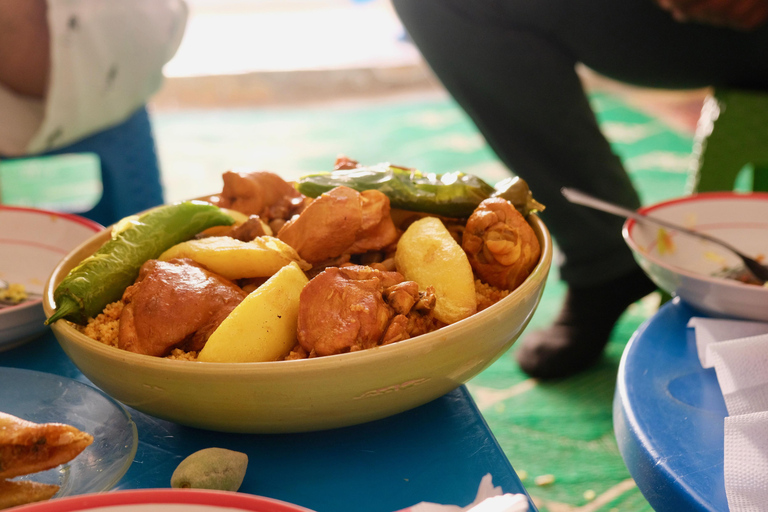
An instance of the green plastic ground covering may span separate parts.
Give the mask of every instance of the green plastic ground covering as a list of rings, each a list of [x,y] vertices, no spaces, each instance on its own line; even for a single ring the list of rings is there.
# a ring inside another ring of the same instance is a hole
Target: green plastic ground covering
[[[393,100],[296,108],[152,112],[168,201],[172,201],[209,194],[221,190],[221,173],[229,168],[244,167],[272,170],[291,180],[306,173],[331,169],[336,155],[342,152],[366,164],[386,161],[438,173],[456,170],[476,174],[493,183],[509,175],[463,112],[448,97],[431,95]],[[581,511],[647,511],[651,508],[636,488],[618,452],[612,425],[612,403],[616,374],[622,350],[636,328],[654,312],[658,303],[652,297],[629,308],[615,329],[603,361],[594,369],[577,377],[556,383],[538,383],[529,379],[516,366],[513,356],[515,346],[468,384],[491,429],[542,512]],[[683,195],[692,147],[691,136],[676,133],[660,121],[627,106],[619,99],[605,93],[591,96],[600,124],[625,164],[645,204]],[[553,268],[537,311],[526,332],[546,326],[558,312],[565,290]],[[536,485],[537,477],[551,475],[549,485]],[[17,191],[29,201],[28,191]],[[51,202],[50,189],[44,199]],[[13,172],[24,172],[23,166]]]

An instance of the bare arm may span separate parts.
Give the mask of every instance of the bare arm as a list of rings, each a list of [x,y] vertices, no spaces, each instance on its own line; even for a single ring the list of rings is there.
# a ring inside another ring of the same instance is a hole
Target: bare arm
[[[34,97],[42,97],[46,91],[50,65],[50,38],[47,20],[47,7],[46,0],[0,0],[0,83],[18,93]]]
[[[764,25],[768,20],[768,0],[657,0],[659,5],[670,12],[678,20],[684,22],[696,22],[729,27],[739,30],[750,31]]]

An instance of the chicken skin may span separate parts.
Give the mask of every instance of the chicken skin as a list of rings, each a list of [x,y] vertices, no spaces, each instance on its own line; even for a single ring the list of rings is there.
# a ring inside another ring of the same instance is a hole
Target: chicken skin
[[[279,230],[277,237],[294,248],[303,259],[310,263],[317,263],[346,254],[356,254],[381,249],[397,241],[398,233],[391,219],[389,199],[381,192],[370,190],[360,193],[348,187],[339,186],[314,199],[299,215],[294,217]]]
[[[248,294],[230,281],[203,268],[189,259],[173,259],[168,261],[149,260],[141,268],[137,281],[124,292],[122,300],[125,304],[120,317],[118,339],[118,347],[136,353],[164,357],[177,347],[187,351],[199,351],[213,332],[224,319]]]
[[[223,187],[218,205],[223,208],[227,208],[238,211],[247,215],[259,215],[267,224],[274,219],[288,219],[302,207],[305,197],[301,194],[289,183],[276,174],[266,171],[228,171],[223,174]]]
[[[516,210],[509,201],[501,198],[492,198],[483,200],[470,217],[463,232],[462,247],[466,253],[472,267],[481,280],[497,288],[504,290],[513,290],[525,280],[538,262],[540,255],[540,245],[533,230],[521,213]]]
[[[306,285],[301,294],[298,321],[298,340],[302,348],[309,353],[319,356],[330,355],[366,349],[408,338],[412,335],[408,330],[414,323],[409,320],[408,314],[422,315],[415,306],[425,304],[434,306],[434,300],[425,300],[419,293],[417,284],[406,280],[400,273],[381,271],[365,266],[350,265],[343,267],[330,267],[319,274]]]

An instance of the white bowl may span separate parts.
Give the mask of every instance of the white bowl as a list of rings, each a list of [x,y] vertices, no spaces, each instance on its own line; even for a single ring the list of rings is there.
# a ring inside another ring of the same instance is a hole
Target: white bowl
[[[343,354],[297,360],[249,363],[213,363],[172,360],[133,353],[103,344],[88,337],[63,320],[53,323],[52,329],[64,351],[89,380],[116,400],[145,413],[181,424],[210,430],[249,433],[314,431],[352,425],[383,418],[429,402],[460,386],[486,368],[510,348],[529,322],[541,298],[553,255],[551,238],[543,222],[534,214],[528,218],[541,244],[540,261],[527,279],[504,299],[475,315],[430,333],[388,345]],[[53,290],[73,267],[103,244],[110,234],[100,232],[63,259],[51,275],[45,291],[44,306],[48,316],[55,310]]]
[[[46,328],[44,324],[45,316],[42,305],[42,294],[46,280],[60,260],[81,243],[103,229],[102,225],[78,216],[28,208],[0,206],[0,278],[9,283],[23,284],[28,294],[34,294],[34,298],[17,305],[0,308],[0,352],[19,345],[42,333]]]
[[[708,315],[762,321],[768,321],[768,287],[743,283],[734,279],[716,276],[724,270],[743,266],[740,259],[727,249],[707,241],[648,223],[639,223],[630,219],[624,224],[623,236],[641,267],[660,288],[680,298]],[[768,263],[768,193],[711,192],[675,199],[642,208],[640,212],[722,239],[750,256]],[[666,235],[670,244],[660,243],[660,238]]]

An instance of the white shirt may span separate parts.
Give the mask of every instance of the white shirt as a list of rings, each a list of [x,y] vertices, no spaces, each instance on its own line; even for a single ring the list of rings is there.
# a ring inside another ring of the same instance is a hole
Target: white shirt
[[[37,100],[19,95],[0,85],[0,154],[15,156],[37,153],[65,146],[89,135],[120,123],[145,104],[162,85],[162,66],[171,59],[179,47],[187,20],[188,10],[184,0],[48,0],[48,18],[51,40],[51,66],[48,90],[44,100]]]

